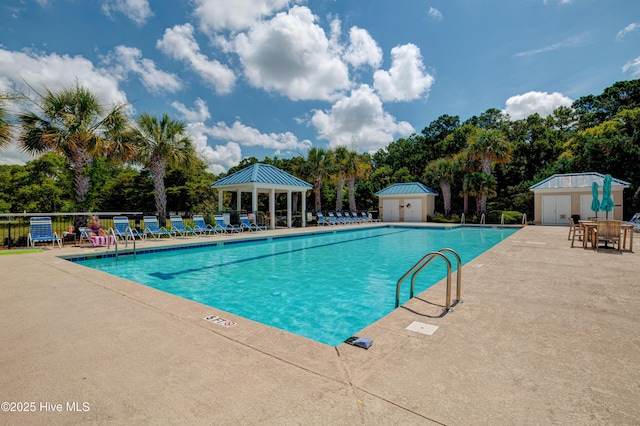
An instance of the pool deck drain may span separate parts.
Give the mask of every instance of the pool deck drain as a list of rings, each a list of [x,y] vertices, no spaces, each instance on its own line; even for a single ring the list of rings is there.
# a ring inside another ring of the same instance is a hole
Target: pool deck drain
[[[24,425],[109,424],[163,424],[272,425],[297,424],[426,425],[510,424],[527,425],[637,424],[640,417],[640,368],[640,285],[640,253],[570,249],[565,227],[528,226],[463,267],[462,296],[465,301],[453,312],[442,315],[445,292],[443,281],[358,333],[376,342],[367,351],[345,344],[331,347],[66,261],[55,256],[104,253],[106,249],[63,248],[18,256],[0,256],[0,310],[4,317],[0,325],[0,382],[2,402],[34,402],[35,411],[0,411],[0,424]],[[405,329],[412,321],[439,327],[431,336]],[[241,323],[242,327],[223,327],[202,319],[211,315]],[[191,242],[187,240],[145,243],[145,247]],[[282,235],[292,230],[275,230],[266,235]],[[46,409],[61,403],[62,413]]]
[[[416,321],[414,321],[407,327],[406,328],[407,330],[427,335],[433,335],[433,333],[440,327],[433,325],[424,323]]]

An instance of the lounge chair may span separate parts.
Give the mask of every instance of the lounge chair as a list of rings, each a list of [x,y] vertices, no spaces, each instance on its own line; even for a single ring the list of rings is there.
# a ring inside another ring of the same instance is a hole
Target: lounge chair
[[[196,236],[200,235],[200,232],[184,224],[183,218],[178,215],[171,215],[170,218],[171,223],[171,227],[170,231],[175,232],[176,235],[189,236]]]
[[[51,242],[53,247],[58,244],[59,248],[62,248],[62,242],[57,233],[53,231],[51,217],[32,217],[30,220],[30,230],[28,236],[28,245],[34,248],[36,243],[43,242]]]
[[[175,232],[169,230],[164,227],[160,227],[158,220],[155,216],[144,216],[143,221],[145,226],[144,233],[153,237],[159,239],[163,236],[167,236],[172,239],[175,235]]]
[[[333,225],[335,224],[331,222],[327,220],[326,220],[321,212],[317,212],[316,214],[317,218],[317,225],[322,225],[324,226]]]
[[[192,220],[193,218],[194,224],[194,229],[202,235],[209,235],[217,233],[217,232],[212,225],[206,223],[203,215],[193,215]]]
[[[370,222],[372,221],[369,216],[366,212],[362,211],[361,213],[362,221],[366,223],[366,222]]]
[[[579,225],[575,224],[574,220],[571,216],[568,220],[569,222],[569,231],[568,240],[571,239],[571,247],[574,247],[574,242],[577,236],[579,241],[582,241],[585,236],[585,228]]]
[[[91,230],[87,227],[79,227],[80,235],[80,239],[79,244],[82,245],[83,241],[87,242],[93,247],[106,247],[108,248],[112,245],[116,246],[116,239],[115,235],[98,235],[92,234]]]
[[[339,221],[333,213],[334,212],[328,212],[328,213],[331,223],[336,225],[339,224],[344,224],[343,222]]]
[[[611,243],[613,249],[617,244],[617,251],[621,250],[620,242],[621,236],[621,222],[616,220],[599,220],[596,227],[594,240],[593,242],[597,251],[600,249],[600,242],[604,242],[606,244]]]
[[[350,216],[353,222],[356,223],[363,223],[363,222],[358,215],[357,212],[350,212]]]
[[[374,222],[380,222],[380,221],[379,217],[378,219],[373,218],[373,216],[369,211],[368,215],[369,221]]]
[[[244,230],[255,231],[266,230],[266,227],[262,226],[259,226],[255,224],[250,221],[248,215],[241,215],[239,216],[241,227]]]
[[[216,223],[216,225],[214,229],[224,232],[232,233],[234,232],[238,233],[242,231],[242,228],[236,226],[231,224],[227,224],[224,219],[225,218],[221,215],[218,215],[214,216]]]
[[[113,217],[114,231],[117,237],[122,240],[125,241],[130,238],[133,239],[137,238],[143,240],[147,237],[145,234],[140,232],[136,229],[131,227],[129,221],[128,217],[124,216],[117,216]]]
[[[345,219],[341,212],[337,211],[336,210],[335,214],[337,218],[338,222],[339,222],[342,224],[347,224],[350,222],[346,219]]]

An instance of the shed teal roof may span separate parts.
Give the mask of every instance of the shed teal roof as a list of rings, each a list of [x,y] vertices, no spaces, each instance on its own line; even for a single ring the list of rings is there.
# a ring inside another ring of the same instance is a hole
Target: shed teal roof
[[[604,180],[604,174],[593,172],[587,172],[585,173],[559,174],[555,174],[534,185],[529,188],[531,190],[554,189],[573,189],[584,188],[591,189],[593,182],[596,182],[601,188]],[[630,183],[619,179],[613,178],[612,181],[612,187],[621,187],[628,188]]]
[[[260,183],[285,186],[289,186],[307,188],[312,188],[312,185],[278,168],[271,165],[260,163],[256,163],[230,175],[226,176],[212,184],[212,187],[217,187],[235,185],[239,185],[251,183]]]
[[[418,194],[427,194],[438,195],[438,193],[432,189],[418,182],[413,182],[409,183],[396,183],[380,191],[376,192],[376,195],[395,195]]]

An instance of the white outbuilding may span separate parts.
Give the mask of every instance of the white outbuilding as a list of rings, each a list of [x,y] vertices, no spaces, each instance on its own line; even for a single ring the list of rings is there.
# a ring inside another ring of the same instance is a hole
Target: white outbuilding
[[[604,180],[604,175],[596,172],[586,173],[556,174],[530,187],[530,189],[534,194],[534,223],[540,225],[568,225],[568,218],[579,216],[581,220],[593,217],[604,217],[608,215],[608,219],[623,220],[623,190],[629,187],[630,183],[613,177],[611,192],[615,206],[612,212],[606,213],[601,211],[597,212],[591,211],[592,199],[592,183],[597,182],[599,189],[599,200],[602,201],[602,188]]]
[[[426,222],[428,216],[433,216],[435,209],[435,199],[438,193],[432,189],[418,182],[412,182],[410,183],[396,183],[376,193],[379,198],[379,208],[381,220],[385,222]]]

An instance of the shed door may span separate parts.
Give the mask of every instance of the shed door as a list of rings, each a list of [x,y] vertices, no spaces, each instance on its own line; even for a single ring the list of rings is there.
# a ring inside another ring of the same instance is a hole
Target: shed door
[[[568,219],[571,215],[571,195],[559,195],[555,196],[542,196],[542,225],[568,225]]]
[[[591,210],[591,206],[593,198],[591,194],[582,194],[581,197],[581,204],[580,217],[583,221],[591,217],[596,217],[597,213]],[[601,195],[600,198],[601,200]]]
[[[422,207],[423,203],[421,199],[404,199],[404,222],[422,222]]]
[[[388,222],[399,222],[399,199],[383,199],[383,221]]]

